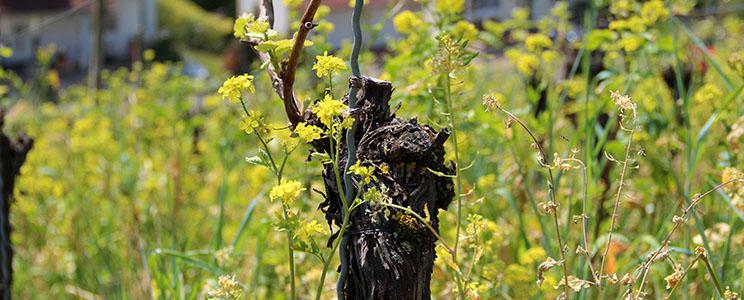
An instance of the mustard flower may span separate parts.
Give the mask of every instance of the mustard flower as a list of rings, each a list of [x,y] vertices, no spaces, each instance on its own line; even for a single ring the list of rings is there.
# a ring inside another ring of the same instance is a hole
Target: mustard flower
[[[669,11],[665,6],[664,2],[660,0],[653,0],[643,3],[641,10],[641,15],[646,23],[647,24],[651,24],[655,23],[659,21],[663,21],[667,19],[669,15]]]
[[[301,223],[294,233],[294,238],[306,243],[310,243],[313,236],[317,234],[323,233],[323,227],[318,221],[313,219],[314,220],[305,220],[301,222]]]
[[[242,94],[246,91],[250,93],[255,93],[255,88],[252,81],[254,77],[251,75],[245,74],[243,75],[235,76],[231,77],[224,82],[222,86],[218,89],[218,93],[222,95],[223,99],[228,99],[237,102],[241,100]]]
[[[324,98],[324,99],[318,102],[311,110],[314,114],[315,113],[323,124],[329,127],[332,125],[334,117],[339,117],[347,109],[347,105],[339,100],[332,99],[332,98],[328,93]]]
[[[619,44],[623,49],[624,51],[629,52],[633,52],[638,50],[645,43],[645,39],[643,37],[636,35],[629,35],[631,36],[626,36],[622,38],[619,40]]]
[[[462,20],[454,24],[452,31],[452,35],[456,37],[471,41],[476,39],[478,35],[478,31],[475,25],[470,22]]]
[[[710,83],[706,83],[696,91],[693,96],[693,99],[696,103],[701,104],[711,105],[717,101],[722,100],[723,96],[723,91],[717,86]]]
[[[440,13],[447,14],[458,14],[464,11],[464,5],[465,1],[463,0],[437,0],[435,4],[435,10]]]
[[[343,60],[337,57],[328,54],[325,51],[323,56],[316,56],[316,63],[314,64],[312,69],[316,71],[317,76],[320,78],[330,75],[334,72],[337,72],[342,70],[346,70],[346,66]]]
[[[263,117],[261,112],[255,111],[249,111],[247,116],[241,121],[240,125],[240,129],[244,131],[248,134],[251,134],[255,132],[259,132],[263,130],[264,126]]]
[[[315,140],[320,139],[323,132],[321,128],[313,125],[309,125],[304,122],[300,122],[295,128],[294,132],[298,135],[300,139],[304,140],[306,142],[311,142]]]
[[[393,23],[397,31],[403,34],[411,34],[420,31],[425,24],[415,13],[407,10],[396,15],[393,20]]]
[[[516,67],[519,72],[526,76],[533,76],[539,65],[539,58],[533,54],[520,52],[519,50],[510,49],[505,54],[512,62]]]
[[[375,167],[373,166],[361,166],[359,162],[356,163],[356,164],[349,167],[349,173],[357,175],[361,177],[364,184],[369,184],[372,180],[376,180],[376,176],[374,175]]]
[[[300,196],[301,192],[305,190],[302,186],[301,183],[295,180],[282,180],[280,184],[277,185],[272,188],[269,195],[271,200],[281,200],[283,204],[289,206],[293,202]]]
[[[539,33],[534,34],[530,34],[525,40],[525,46],[528,50],[532,52],[536,52],[552,46],[552,41],[547,35]]]

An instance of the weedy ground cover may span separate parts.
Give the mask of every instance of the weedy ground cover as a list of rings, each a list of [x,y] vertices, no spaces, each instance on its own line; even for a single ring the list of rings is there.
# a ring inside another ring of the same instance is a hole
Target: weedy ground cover
[[[464,1],[449,0],[390,7],[388,17],[401,37],[388,43],[386,52],[376,56],[362,47],[359,59],[364,74],[389,81],[395,89],[389,102],[399,118],[416,117],[435,131],[452,133],[442,147],[451,170],[428,169],[428,173],[451,181],[454,201],[446,210],[396,205],[381,184],[392,166],[362,162],[345,167],[344,132],[360,120],[344,100],[351,75],[351,44],[335,50],[324,38],[333,26],[325,18],[331,9],[320,4],[315,9],[304,41],[272,31],[269,19],[247,15],[236,20],[234,35],[254,46],[260,59],[250,74],[193,79],[182,75],[177,64],[146,61],[133,67],[104,74],[105,87],[94,92],[81,87],[68,88],[53,102],[47,100],[54,78],[42,67],[38,77],[25,83],[6,70],[1,73],[0,103],[9,109],[7,131],[24,131],[36,140],[18,179],[12,213],[14,255],[14,294],[23,299],[58,297],[105,298],[334,299],[340,243],[354,210],[364,207],[382,220],[409,227],[414,234],[437,240],[430,286],[434,298],[503,299],[563,298],[582,299],[740,298],[744,282],[744,163],[744,47],[744,20],[738,15],[697,16],[694,1],[616,1],[592,4],[583,15],[570,16],[568,4],[559,1],[547,15],[535,21],[527,9],[514,9],[511,19],[473,24],[463,19]],[[352,178],[360,192],[347,199],[342,177]],[[341,206],[326,202],[328,182],[335,187]],[[289,93],[276,80],[286,84],[287,64],[296,69]],[[364,36],[373,40],[381,25],[365,24]],[[294,31],[303,31],[304,22],[296,22]],[[287,4],[298,9],[303,4],[292,0]],[[340,212],[329,220],[327,210]]]

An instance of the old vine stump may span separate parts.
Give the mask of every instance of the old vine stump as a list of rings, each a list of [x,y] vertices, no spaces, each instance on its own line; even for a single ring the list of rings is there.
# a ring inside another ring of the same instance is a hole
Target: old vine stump
[[[357,110],[352,112],[358,123],[355,138],[357,145],[357,161],[363,166],[375,166],[375,180],[360,189],[359,178],[354,178],[354,184],[360,196],[371,187],[377,188],[390,203],[410,208],[421,216],[430,216],[431,226],[438,230],[438,210],[447,208],[454,196],[454,185],[452,179],[441,174],[454,174],[454,164],[446,165],[444,161],[444,144],[449,136],[448,130],[438,132],[430,126],[419,124],[416,119],[404,120],[395,117],[389,106],[389,101],[393,90],[392,83],[362,76],[357,82],[361,85],[357,100]],[[346,251],[349,263],[349,269],[344,286],[345,299],[430,299],[430,281],[435,255],[435,236],[425,227],[410,216],[399,210],[369,203],[365,203],[352,212],[347,230],[348,241]],[[323,174],[327,198],[320,206],[330,224],[342,224],[342,206],[331,164],[326,164]],[[312,145],[320,152],[329,151],[328,140],[319,140]],[[318,124],[317,120],[309,111],[304,116],[309,123]],[[341,151],[341,165],[345,164],[347,152],[345,146]]]
[[[2,131],[5,112],[0,108],[0,205],[2,210],[0,213],[0,257],[1,279],[0,294],[2,294],[2,299],[11,299],[12,273],[12,259],[13,253],[10,236],[11,231],[10,216],[10,209],[16,176],[19,174],[20,168],[25,161],[27,153],[29,152],[33,144],[33,140],[24,135],[20,135],[17,139],[13,140],[9,139]]]

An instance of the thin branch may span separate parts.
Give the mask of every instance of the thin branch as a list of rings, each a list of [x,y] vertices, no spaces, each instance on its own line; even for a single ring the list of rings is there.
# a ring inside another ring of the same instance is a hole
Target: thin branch
[[[734,178],[718,185],[707,191],[702,194],[697,194],[693,196],[693,200],[683,211],[683,216],[680,217],[676,216],[673,220],[674,225],[670,232],[669,232],[659,248],[653,252],[643,265],[639,267],[636,271],[640,270],[642,275],[639,289],[636,298],[639,297],[644,287],[650,267],[650,266],[669,244],[670,244],[671,238],[678,228],[685,222],[687,217],[690,212],[703,198],[727,185],[736,182],[740,182],[744,183],[744,178]],[[629,286],[629,292],[632,286]]]
[[[507,121],[510,127],[511,125],[511,120],[515,122],[527,132],[531,138],[535,147],[539,153],[538,163],[547,170],[548,178],[550,203],[549,204],[553,212],[548,212],[552,215],[556,231],[556,236],[558,243],[560,259],[564,263],[562,263],[565,299],[570,300],[570,291],[568,279],[568,269],[565,257],[564,246],[561,235],[558,219],[557,203],[555,192],[555,183],[552,171],[550,167],[546,162],[547,156],[543,148],[537,138],[525,123],[524,123],[515,115],[502,107],[498,103],[494,103],[496,108],[505,113],[508,117]]]
[[[282,100],[284,105],[285,111],[292,127],[302,121],[302,105],[297,100],[294,94],[293,89],[296,71],[300,55],[309,31],[314,27],[313,20],[316,12],[320,4],[321,0],[311,0],[302,16],[300,26],[294,37],[294,43],[289,56],[286,66],[281,70],[277,71],[272,64],[268,54],[257,51],[253,48],[261,61],[266,67],[268,73],[272,81],[272,87]],[[265,17],[273,29],[274,17],[273,5],[270,0],[262,0],[261,6],[259,12],[259,17]],[[261,41],[254,39],[248,39],[242,41],[248,44],[254,46],[258,45]]]
[[[320,4],[321,0],[311,0],[304,13],[300,21],[300,25],[294,39],[294,44],[289,57],[287,65],[280,74],[283,81],[283,88],[282,97],[287,115],[293,127],[302,120],[301,112],[303,107],[296,99],[293,91],[296,69],[299,62],[299,58],[306,38],[310,30],[314,27],[313,20],[316,12]]]

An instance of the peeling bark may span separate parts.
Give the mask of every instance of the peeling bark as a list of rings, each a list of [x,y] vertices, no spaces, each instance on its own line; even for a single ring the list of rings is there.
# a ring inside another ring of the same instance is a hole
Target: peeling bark
[[[438,210],[447,208],[454,196],[454,185],[451,178],[437,175],[431,171],[454,175],[454,164],[444,165],[444,144],[449,136],[448,130],[438,132],[430,126],[419,124],[416,119],[404,120],[398,118],[390,111],[389,102],[393,89],[391,83],[363,76],[358,96],[358,109],[353,113],[358,123],[355,135],[357,143],[357,161],[363,166],[375,166],[375,180],[364,188],[376,187],[392,203],[410,208],[421,216],[431,216],[431,226],[438,230]],[[347,232],[349,239],[346,249],[349,263],[349,273],[344,284],[345,299],[430,299],[429,285],[435,256],[435,237],[425,226],[401,222],[401,212],[391,208],[387,217],[379,208],[366,202],[352,211]],[[319,205],[330,225],[342,223],[342,206],[332,166],[327,163],[323,173],[327,199]],[[320,152],[330,152],[328,140],[319,140],[312,144]],[[303,118],[310,124],[320,124],[308,110]],[[341,150],[341,165],[345,165],[347,150],[344,146]],[[355,178],[354,187],[359,190],[359,178]],[[364,189],[356,194],[363,195]],[[328,244],[338,236],[333,236]]]
[[[22,134],[17,139],[12,140],[5,135],[2,131],[4,123],[4,111],[0,110],[0,209],[3,209],[0,213],[0,256],[1,280],[0,292],[2,295],[2,299],[11,299],[12,275],[12,261],[13,253],[10,236],[11,231],[10,216],[10,209],[16,176],[18,175],[21,167],[25,161],[27,153],[31,150],[33,143],[32,139]]]

